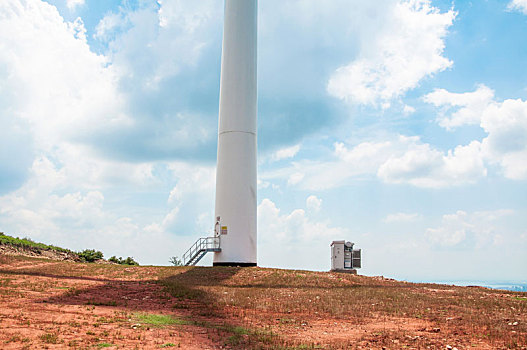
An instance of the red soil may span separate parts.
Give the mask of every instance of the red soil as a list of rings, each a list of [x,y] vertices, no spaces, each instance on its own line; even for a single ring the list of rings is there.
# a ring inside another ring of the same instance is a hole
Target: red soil
[[[174,297],[168,294],[160,280],[182,272],[176,268],[136,267],[109,266],[105,268],[71,262],[46,261],[32,258],[0,256],[0,349],[118,348],[135,349],[181,348],[185,349],[256,348],[308,348],[304,346],[315,348],[412,349],[424,348],[445,349],[447,345],[461,349],[485,349],[508,348],[504,344],[468,333],[469,325],[443,323],[439,324],[431,320],[409,317],[395,317],[382,312],[361,320],[311,312],[271,311],[228,301],[212,306],[198,297]],[[225,275],[217,288],[211,284],[199,290],[230,298],[228,287],[237,283]],[[168,315],[179,321],[174,324],[156,325],[143,321],[141,315]],[[440,298],[449,296],[454,290],[423,287],[413,292]],[[526,333],[510,325],[512,337],[516,333],[515,348],[527,349]],[[269,289],[269,299],[284,297],[276,290]],[[251,270],[260,278],[273,270]],[[491,293],[489,298],[510,298],[509,294]],[[345,281],[344,285],[358,283],[351,279]],[[252,329],[260,330],[254,333],[245,332]],[[287,288],[281,294],[292,293]]]

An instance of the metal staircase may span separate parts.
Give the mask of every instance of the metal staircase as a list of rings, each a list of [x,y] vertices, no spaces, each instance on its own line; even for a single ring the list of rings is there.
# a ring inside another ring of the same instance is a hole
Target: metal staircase
[[[208,252],[221,252],[220,243],[220,237],[207,237],[205,238],[199,238],[187,251],[183,256],[183,264],[186,266],[193,266],[197,264]]]

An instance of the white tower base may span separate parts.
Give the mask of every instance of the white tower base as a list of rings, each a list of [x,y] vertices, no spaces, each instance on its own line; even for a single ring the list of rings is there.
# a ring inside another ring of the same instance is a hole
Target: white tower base
[[[220,237],[221,252],[214,253],[213,266],[256,266],[257,262],[257,94],[257,0],[225,0],[225,11],[221,74],[218,147],[217,162],[215,214],[216,218],[215,235]]]

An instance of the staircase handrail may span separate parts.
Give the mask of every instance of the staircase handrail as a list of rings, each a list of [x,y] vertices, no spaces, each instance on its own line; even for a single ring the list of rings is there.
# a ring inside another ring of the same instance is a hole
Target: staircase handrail
[[[215,250],[220,248],[220,239],[217,235],[212,237],[199,238],[183,255],[183,264],[185,265],[196,257],[200,252],[205,251]]]

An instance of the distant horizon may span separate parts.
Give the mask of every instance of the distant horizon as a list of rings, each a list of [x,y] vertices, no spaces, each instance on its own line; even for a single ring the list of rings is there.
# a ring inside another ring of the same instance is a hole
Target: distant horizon
[[[523,281],[480,281],[482,280],[474,281],[466,280],[464,281],[409,281],[407,282],[422,283],[430,283],[444,285],[464,286],[465,287],[473,286],[484,287],[492,289],[511,291],[523,292],[527,292],[527,282]]]

